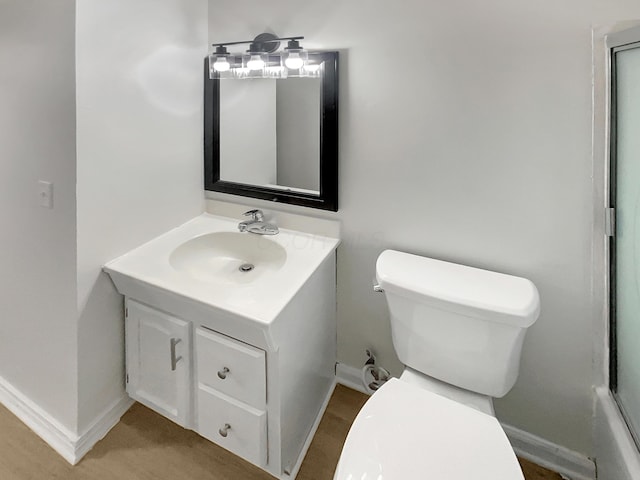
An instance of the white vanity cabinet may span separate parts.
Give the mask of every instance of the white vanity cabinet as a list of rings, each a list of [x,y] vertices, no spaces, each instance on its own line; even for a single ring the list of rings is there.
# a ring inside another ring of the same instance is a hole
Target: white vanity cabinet
[[[192,348],[192,323],[127,298],[125,307],[127,391],[131,397],[186,428],[192,428],[206,438],[259,466],[266,467],[268,454],[267,445],[266,354],[263,350],[201,326],[195,328],[195,348]]]
[[[190,323],[127,298],[125,309],[125,322],[126,364],[127,368],[126,383],[127,393],[133,398],[185,427],[190,425],[191,403],[191,332]]]
[[[158,292],[148,295],[133,288],[134,298],[125,295],[127,391],[132,398],[265,470],[280,479],[287,480],[295,477],[335,384],[334,370],[336,345],[335,314],[335,256],[331,255],[317,269],[271,324],[262,326],[253,321],[210,306],[194,307],[192,303],[178,301]]]
[[[125,296],[127,391],[131,397],[263,469],[278,479],[291,480],[295,478],[334,388],[336,352],[336,238],[283,229],[271,238],[237,232],[237,220],[205,214],[108,263],[104,268],[121,294]],[[250,262],[255,268],[243,271],[239,266]]]

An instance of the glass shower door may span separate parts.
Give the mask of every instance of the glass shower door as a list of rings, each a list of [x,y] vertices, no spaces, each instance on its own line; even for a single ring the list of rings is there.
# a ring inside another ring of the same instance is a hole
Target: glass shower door
[[[612,52],[612,130],[611,134],[612,170],[612,203],[616,211],[616,228],[613,242],[612,275],[611,281],[612,287],[612,355],[611,388],[638,445],[640,440],[640,42],[615,48]]]

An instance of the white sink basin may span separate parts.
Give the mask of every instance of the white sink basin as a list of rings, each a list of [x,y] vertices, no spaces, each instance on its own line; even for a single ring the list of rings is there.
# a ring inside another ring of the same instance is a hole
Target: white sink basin
[[[173,250],[169,257],[169,262],[174,269],[186,273],[196,279],[207,282],[217,282],[241,284],[253,282],[267,273],[279,270],[285,263],[287,256],[285,249],[280,245],[266,237],[249,233],[227,232],[216,232],[202,235],[187,241]]]
[[[278,235],[266,236],[237,231],[238,219],[203,214],[104,265],[104,269],[111,277],[120,293],[170,312],[177,311],[178,304],[195,310],[212,306],[263,324],[271,323],[324,261],[335,252],[339,239],[281,228]],[[253,267],[246,266],[245,271],[239,269],[247,263]]]

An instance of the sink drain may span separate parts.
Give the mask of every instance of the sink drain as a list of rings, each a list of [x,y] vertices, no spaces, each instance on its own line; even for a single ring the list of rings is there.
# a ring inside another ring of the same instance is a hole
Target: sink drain
[[[247,272],[251,271],[255,268],[253,264],[248,263],[244,263],[246,264],[242,264],[239,268],[239,271],[243,272]]]

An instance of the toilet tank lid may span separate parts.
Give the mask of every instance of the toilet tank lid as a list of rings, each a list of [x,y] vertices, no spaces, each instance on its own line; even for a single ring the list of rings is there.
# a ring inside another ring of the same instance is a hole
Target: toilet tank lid
[[[526,327],[534,323],[539,314],[539,296],[535,285],[528,279],[392,250],[385,250],[378,258],[376,265],[377,281],[384,290],[430,304],[442,309],[499,322]]]

